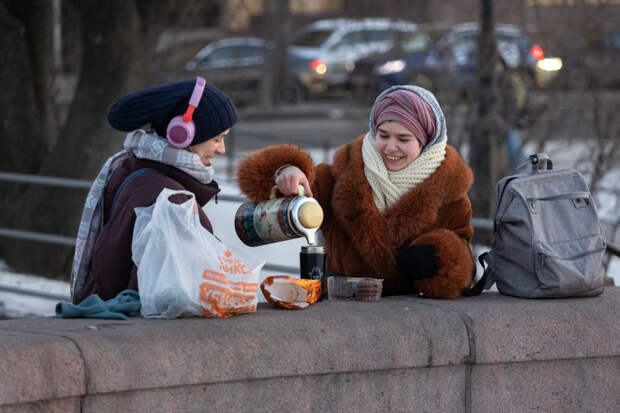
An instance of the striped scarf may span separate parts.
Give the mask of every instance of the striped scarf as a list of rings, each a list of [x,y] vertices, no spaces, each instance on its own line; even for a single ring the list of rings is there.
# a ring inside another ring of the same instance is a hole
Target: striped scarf
[[[214,174],[214,170],[212,166],[206,166],[201,161],[199,155],[184,149],[180,149],[173,147],[164,139],[155,133],[148,133],[142,130],[136,130],[128,134],[124,142],[124,146],[125,150],[120,152],[129,151],[138,158],[143,159],[147,159],[173,166],[189,174],[200,182],[204,184],[211,182]]]

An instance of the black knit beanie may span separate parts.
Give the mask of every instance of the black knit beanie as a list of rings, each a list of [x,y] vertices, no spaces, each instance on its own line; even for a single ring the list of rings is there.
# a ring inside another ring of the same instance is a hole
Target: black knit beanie
[[[121,131],[132,131],[149,123],[161,137],[165,138],[167,125],[173,117],[184,114],[186,110],[195,85],[195,80],[187,80],[143,89],[122,98],[112,105],[108,111],[107,118],[112,127]],[[237,120],[237,115],[235,107],[231,100],[217,88],[207,84],[198,106],[194,111],[193,120],[196,126],[196,135],[191,143],[193,145],[204,142],[218,135],[234,125]]]

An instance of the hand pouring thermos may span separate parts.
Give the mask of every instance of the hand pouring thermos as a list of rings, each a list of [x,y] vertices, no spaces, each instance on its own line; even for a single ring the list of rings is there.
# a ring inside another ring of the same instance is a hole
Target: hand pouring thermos
[[[314,198],[303,196],[304,191],[301,185],[299,195],[280,198],[275,198],[276,186],[272,190],[270,199],[256,204],[249,202],[244,203],[238,208],[235,218],[235,229],[241,241],[250,246],[257,246],[301,237],[305,237],[310,245],[316,244],[316,232],[319,228],[323,219],[323,212],[321,207]]]

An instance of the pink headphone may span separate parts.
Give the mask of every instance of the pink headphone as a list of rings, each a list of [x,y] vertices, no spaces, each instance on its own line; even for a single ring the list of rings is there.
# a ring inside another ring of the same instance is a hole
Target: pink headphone
[[[183,115],[175,116],[168,124],[166,133],[168,142],[173,146],[177,148],[184,148],[190,145],[195,136],[196,128],[194,121],[192,119],[195,108],[198,106],[206,85],[205,79],[201,77],[197,77],[195,86],[186,111]]]

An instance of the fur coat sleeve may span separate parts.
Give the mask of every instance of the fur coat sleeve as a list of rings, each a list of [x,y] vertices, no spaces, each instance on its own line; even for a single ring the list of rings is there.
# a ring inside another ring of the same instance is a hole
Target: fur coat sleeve
[[[256,151],[250,154],[241,161],[237,169],[237,178],[240,189],[252,202],[260,202],[269,199],[271,191],[275,184],[274,178],[274,174],[279,167],[289,164],[299,167],[305,174],[310,184],[314,182],[315,174],[313,162],[310,156],[298,146],[290,144],[281,144],[267,147],[261,150]]]
[[[473,235],[473,228],[470,223],[471,215],[471,205],[469,200],[466,196],[443,207],[438,216],[444,217],[441,224],[436,228],[422,234],[412,241],[409,245],[432,245],[435,249],[435,254],[439,263],[437,275],[433,277],[418,279],[413,282],[415,288],[426,296],[441,298],[454,298],[460,295],[462,291],[470,286],[475,275],[475,265],[470,246],[470,242]],[[415,273],[415,268],[411,268],[411,272]]]

